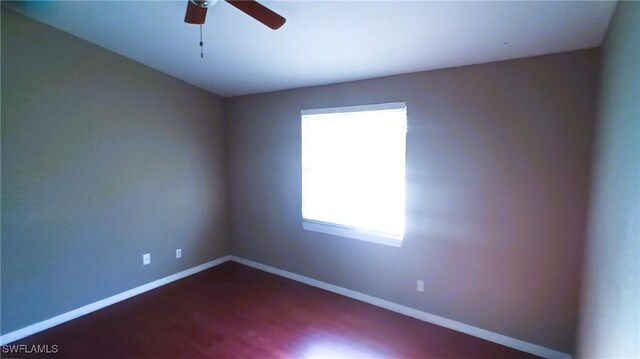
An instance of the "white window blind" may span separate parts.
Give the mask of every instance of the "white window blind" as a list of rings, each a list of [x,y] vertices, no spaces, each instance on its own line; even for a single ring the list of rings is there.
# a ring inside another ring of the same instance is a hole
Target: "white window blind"
[[[313,224],[305,228],[315,230],[324,225],[340,228],[345,236],[363,239],[368,236],[381,237],[398,241],[402,240],[404,232],[405,178],[405,158],[407,122],[405,103],[386,104],[302,111],[302,209],[303,223]]]

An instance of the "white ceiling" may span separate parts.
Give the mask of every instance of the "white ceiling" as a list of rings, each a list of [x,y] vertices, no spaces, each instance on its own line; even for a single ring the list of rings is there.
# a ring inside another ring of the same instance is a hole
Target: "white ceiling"
[[[273,31],[222,1],[209,9],[204,27],[205,59],[199,57],[199,27],[183,22],[187,0],[177,1],[115,2],[77,1],[14,3],[10,7],[43,22],[222,96],[231,96],[339,82],[552,53],[600,46],[616,2],[543,1],[535,2],[506,1],[502,2],[348,1],[265,1],[261,2],[286,18],[288,22],[279,30]]]

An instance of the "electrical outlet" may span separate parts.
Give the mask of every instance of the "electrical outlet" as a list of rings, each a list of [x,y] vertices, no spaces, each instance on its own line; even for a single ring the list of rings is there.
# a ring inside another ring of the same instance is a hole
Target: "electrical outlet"
[[[176,249],[175,257],[177,258],[181,258],[182,254],[182,253],[181,249]]]
[[[146,253],[148,254],[143,254],[143,265],[145,265],[150,264],[151,260],[151,258],[150,253]]]
[[[424,281],[422,280],[417,280],[417,287],[416,287],[418,292],[424,292]]]

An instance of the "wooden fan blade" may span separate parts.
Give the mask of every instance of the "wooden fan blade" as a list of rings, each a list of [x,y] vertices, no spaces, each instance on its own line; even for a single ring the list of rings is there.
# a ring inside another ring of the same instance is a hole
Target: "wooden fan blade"
[[[246,14],[274,30],[278,29],[286,22],[285,18],[276,13],[254,0],[226,0],[227,2]]]
[[[204,24],[205,22],[207,12],[207,8],[199,5],[202,1],[195,1],[195,3],[191,1],[187,1],[187,7],[184,22],[192,24]]]

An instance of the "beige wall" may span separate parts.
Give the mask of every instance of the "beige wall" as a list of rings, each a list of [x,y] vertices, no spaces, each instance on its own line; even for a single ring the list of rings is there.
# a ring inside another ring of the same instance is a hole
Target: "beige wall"
[[[640,358],[640,1],[618,3],[604,42],[597,121],[598,121],[592,199],[590,209],[585,266],[585,278],[583,287],[580,332],[578,339],[578,353],[580,358]]]
[[[228,250],[226,179],[226,145],[224,133],[224,104],[221,98],[101,48],[2,8],[2,122],[1,329],[4,334],[52,317],[227,254]],[[152,253],[152,264],[142,267],[142,253]],[[175,260],[175,248],[183,248],[183,259]]]
[[[233,254],[472,325],[565,352],[573,349],[589,178],[598,57],[597,49],[382,78],[376,79],[233,98],[227,101],[232,218]],[[397,248],[305,231],[301,227],[300,109],[392,102],[405,101],[408,107],[406,233],[403,247]],[[416,278],[425,280],[425,294],[415,291]]]

